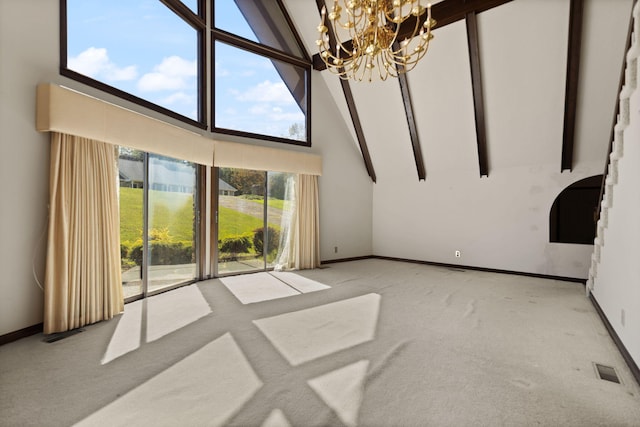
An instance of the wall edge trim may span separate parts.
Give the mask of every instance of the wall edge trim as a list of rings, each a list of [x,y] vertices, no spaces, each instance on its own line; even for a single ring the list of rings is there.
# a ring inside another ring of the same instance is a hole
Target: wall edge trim
[[[608,332],[629,368],[636,382],[640,385],[640,369],[634,360],[624,344],[612,326],[603,310],[592,293],[590,293],[589,298]]]
[[[509,270],[496,269],[484,267],[444,263],[422,260],[409,259],[376,255],[367,255],[369,256],[364,256],[338,259],[326,260],[321,261],[321,264],[327,264],[354,261],[369,259],[378,259],[428,265],[448,268],[452,268],[472,270],[486,272],[514,275],[538,278],[552,280],[557,280],[578,283],[586,286],[587,279],[534,273]]]
[[[43,323],[40,323],[12,332],[7,333],[0,336],[0,346],[16,341],[20,339],[28,337],[43,332]]]

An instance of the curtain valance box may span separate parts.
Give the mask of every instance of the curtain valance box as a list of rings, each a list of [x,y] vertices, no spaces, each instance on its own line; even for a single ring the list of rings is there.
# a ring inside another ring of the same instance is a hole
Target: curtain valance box
[[[232,167],[247,169],[275,171],[313,175],[322,175],[322,156],[296,151],[265,147],[256,145],[215,140],[196,133],[127,109],[65,87],[50,83],[42,83],[37,86],[37,102],[36,129],[41,132],[53,131],[82,137],[116,145],[120,145],[209,166]]]

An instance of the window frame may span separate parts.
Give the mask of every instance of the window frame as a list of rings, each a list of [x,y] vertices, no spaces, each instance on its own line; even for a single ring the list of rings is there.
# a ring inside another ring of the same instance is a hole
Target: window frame
[[[266,45],[260,44],[231,33],[215,28],[211,28],[211,50],[212,54],[210,58],[212,74],[211,91],[211,128],[213,132],[230,135],[255,139],[265,140],[290,144],[311,147],[311,77],[312,65],[311,61],[296,57]],[[305,82],[306,107],[305,118],[305,133],[306,137],[304,141],[243,131],[217,127],[215,121],[215,95],[216,91],[215,64],[216,57],[215,52],[215,42],[222,42],[232,47],[244,50],[270,60],[276,60],[303,69],[306,77]]]
[[[67,24],[67,0],[60,0],[60,46],[59,73],[63,76],[95,88],[107,93],[157,112],[201,129],[207,129],[206,119],[208,114],[207,110],[206,95],[208,91],[206,75],[206,22],[204,18],[204,8],[205,0],[198,0],[198,15],[178,0],[158,0],[185,22],[197,31],[198,72],[197,81],[197,95],[198,121],[140,97],[68,68],[68,48],[67,41],[68,37]]]
[[[198,72],[197,81],[197,94],[198,120],[193,119],[128,92],[68,68],[67,23],[67,0],[60,0],[60,47],[59,70],[60,75],[172,118],[192,126],[217,134],[223,134],[262,141],[270,141],[308,147],[312,146],[311,132],[312,124],[312,101],[311,97],[312,61],[282,1],[275,0],[291,30],[294,38],[302,53],[301,57],[287,53],[267,45],[257,43],[215,27],[215,0],[197,0],[198,13],[194,13],[191,8],[178,0],[158,0],[185,22],[197,31]],[[269,59],[276,60],[304,70],[305,76],[305,109],[305,141],[237,130],[215,127],[215,44],[217,40],[229,45]]]
[[[193,234],[195,263],[195,278],[183,280],[154,290],[149,290],[149,268],[155,265],[151,263],[151,250],[149,242],[150,218],[151,207],[149,198],[150,184],[150,157],[154,154],[147,151],[135,150],[142,154],[142,174],[143,182],[141,187],[132,187],[142,190],[142,252],[140,292],[123,299],[125,304],[150,297],[195,283],[207,279],[205,274],[206,256],[206,228],[202,220],[206,215],[206,166],[191,162],[194,166],[195,177],[193,190],[194,198],[194,230]],[[173,162],[181,159],[171,158]],[[120,161],[120,153],[118,153],[118,161]],[[120,195],[117,195],[120,203]],[[118,169],[120,174],[120,165]]]

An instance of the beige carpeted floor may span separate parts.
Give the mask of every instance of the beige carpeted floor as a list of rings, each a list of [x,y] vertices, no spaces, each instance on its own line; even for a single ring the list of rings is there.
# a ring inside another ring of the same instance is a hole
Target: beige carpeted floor
[[[263,426],[538,426],[640,426],[640,391],[580,284],[379,260],[366,260],[332,265],[322,269],[282,275],[263,273],[238,279],[211,280],[126,305],[125,313],[114,320],[86,327],[85,331],[50,344],[37,335],[0,347],[0,426],[98,426],[137,425],[197,426],[208,425]],[[615,367],[623,384],[601,380],[595,375],[594,362]]]

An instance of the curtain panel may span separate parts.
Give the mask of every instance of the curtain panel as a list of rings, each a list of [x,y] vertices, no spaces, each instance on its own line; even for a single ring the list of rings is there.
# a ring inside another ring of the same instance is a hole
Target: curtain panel
[[[276,271],[292,269],[312,269],[320,266],[319,221],[318,176],[308,175],[299,174],[287,184],[287,193],[291,192],[291,198],[287,197],[295,207],[283,213],[279,248],[274,267]]]
[[[298,182],[296,186],[296,223],[295,254],[294,256],[296,269],[310,269],[320,267],[319,220],[319,205],[318,176],[300,174],[298,177]]]
[[[124,310],[124,303],[121,283],[117,156],[115,146],[85,138],[53,132],[51,138],[49,224],[44,287],[45,291],[44,334],[64,331],[111,318]]]

